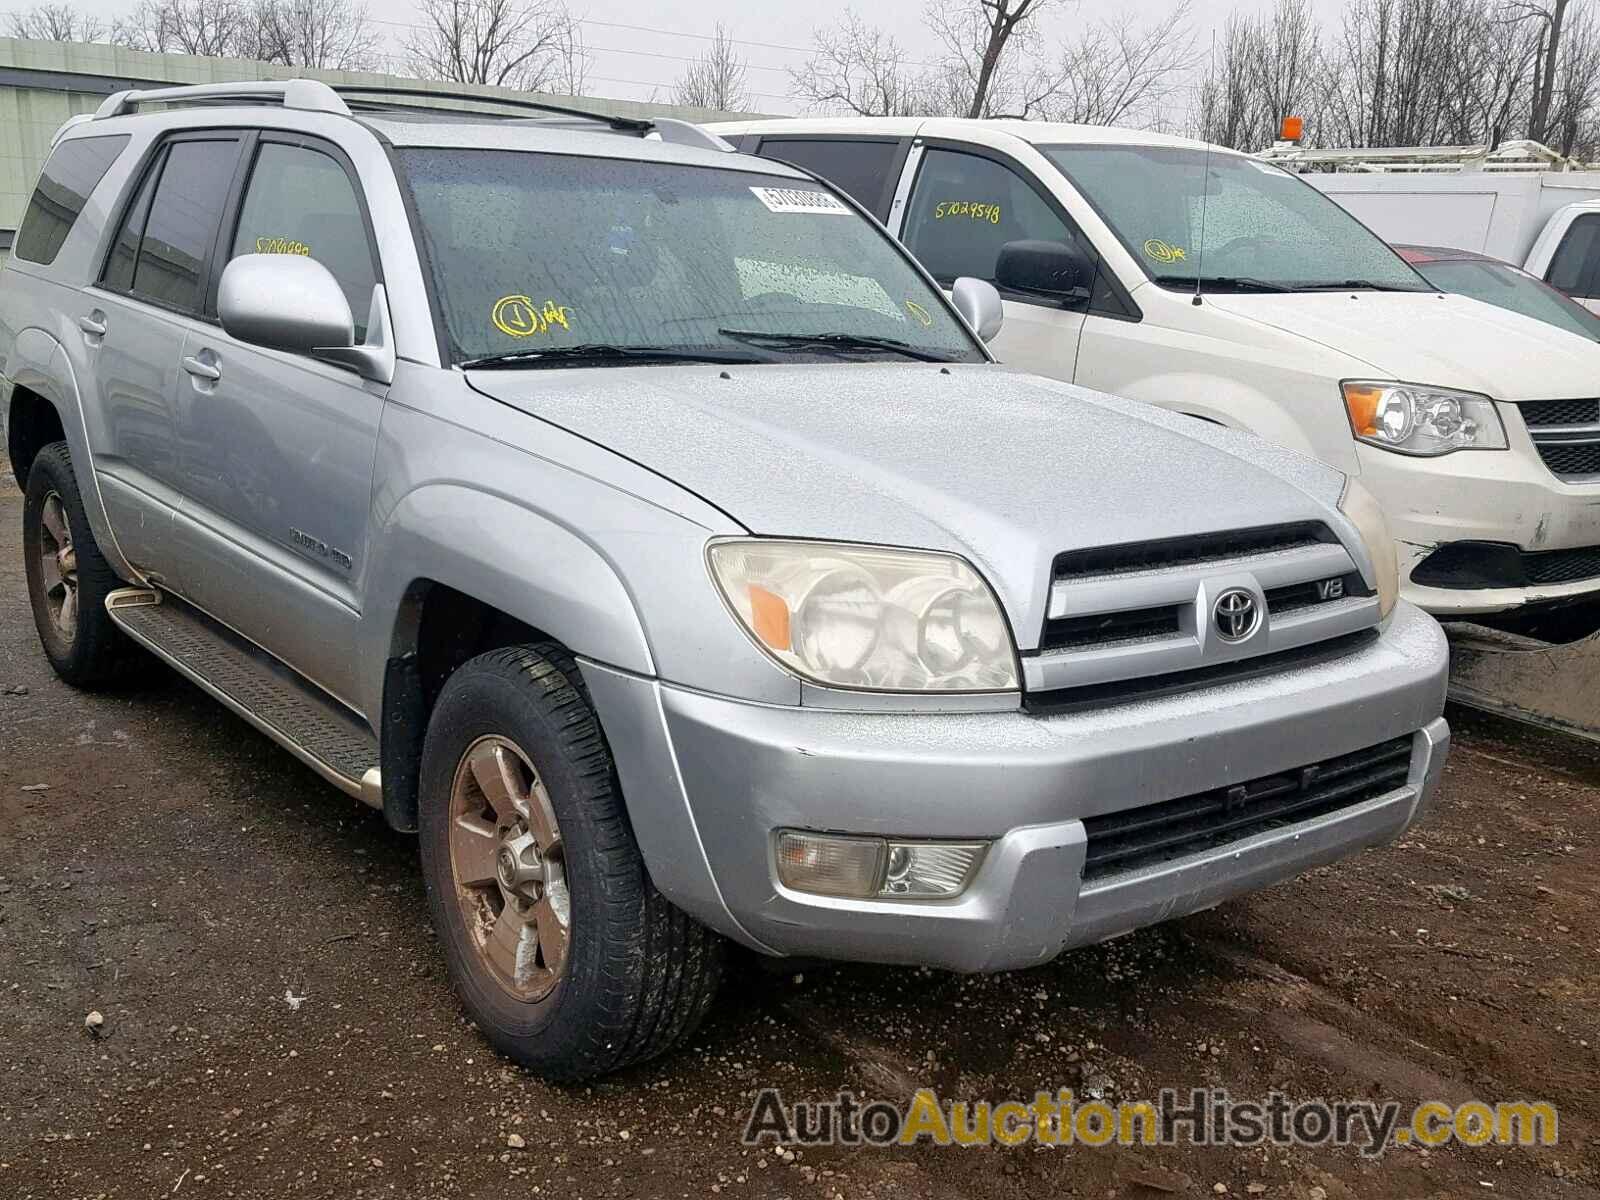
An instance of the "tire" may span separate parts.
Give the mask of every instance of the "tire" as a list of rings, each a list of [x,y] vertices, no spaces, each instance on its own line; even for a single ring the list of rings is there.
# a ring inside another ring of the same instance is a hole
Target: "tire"
[[[557,644],[546,642],[491,651],[465,663],[446,681],[432,713],[423,749],[419,812],[420,851],[431,916],[442,943],[450,974],[469,1015],[497,1050],[555,1083],[586,1080],[668,1052],[689,1037],[709,1009],[720,979],[724,946],[721,939],[665,900],[650,882],[628,819],[610,753],[571,656]],[[486,863],[464,849],[463,825],[496,830],[495,880],[483,886]],[[514,809],[530,811],[520,843],[495,817],[490,791],[504,791]],[[510,862],[538,860],[543,878],[508,890],[505,846],[517,847]],[[506,915],[526,910],[531,895],[533,918],[525,917],[512,954],[503,950]],[[565,939],[565,953],[547,949],[546,928],[555,928],[554,945]],[[564,887],[568,923],[560,928],[560,887]],[[497,765],[489,787],[479,786],[480,772]]]
[[[40,642],[57,676],[74,687],[92,689],[120,682],[141,664],[138,648],[117,628],[105,609],[106,596],[124,585],[105,560],[96,543],[83,506],[67,444],[63,440],[42,448],[28,472],[23,509],[23,547],[28,593]],[[61,533],[70,533],[70,555],[63,559]]]

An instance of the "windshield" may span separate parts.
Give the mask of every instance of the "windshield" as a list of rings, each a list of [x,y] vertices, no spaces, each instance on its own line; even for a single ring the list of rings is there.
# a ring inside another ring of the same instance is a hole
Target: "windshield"
[[[1208,155],[1201,149],[1133,146],[1072,146],[1040,148],[1094,207],[1153,280],[1170,287],[1193,288],[1198,275],[1217,286],[1240,291],[1306,291],[1327,288],[1376,288],[1386,290],[1427,290],[1426,284],[1392,249],[1326,196],[1278,167],[1228,153]]]
[[[1416,268],[1441,291],[1460,294],[1525,315],[1591,339],[1600,340],[1600,318],[1534,277],[1508,265],[1480,260],[1446,260],[1419,264]]]
[[[601,350],[595,361],[617,364],[652,361],[634,351],[661,351],[682,359],[703,351],[712,362],[925,357],[940,361],[984,361],[975,341],[899,249],[875,226],[818,184],[788,177],[661,163],[496,150],[408,149],[399,152],[403,177],[411,192],[454,363],[512,355],[514,363],[564,362]]]

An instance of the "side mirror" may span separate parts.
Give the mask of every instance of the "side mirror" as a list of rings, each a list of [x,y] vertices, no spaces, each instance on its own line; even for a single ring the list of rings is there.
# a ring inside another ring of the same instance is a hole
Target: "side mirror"
[[[1093,273],[1093,265],[1077,248],[1062,242],[1035,240],[1020,240],[1006,243],[999,252],[996,267],[996,281],[1001,287],[1018,292],[1061,299],[1080,298],[1086,295]]]
[[[225,332],[239,340],[269,348],[308,355],[325,348],[350,348],[354,342],[354,322],[350,307],[335,277],[319,262],[302,255],[245,254],[230,261],[222,273],[218,295],[218,314]]]
[[[1001,296],[995,287],[986,281],[971,277],[962,277],[955,281],[952,291],[952,301],[959,313],[984,342],[992,341],[1000,331],[1004,318]]]

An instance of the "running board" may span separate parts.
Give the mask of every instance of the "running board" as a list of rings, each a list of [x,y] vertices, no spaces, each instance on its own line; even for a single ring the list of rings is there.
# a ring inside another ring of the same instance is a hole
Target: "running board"
[[[186,603],[152,589],[128,588],[112,592],[105,601],[109,617],[130,637],[286,749],[336,787],[378,809],[383,805],[377,740],[357,716],[303,680],[280,661]]]

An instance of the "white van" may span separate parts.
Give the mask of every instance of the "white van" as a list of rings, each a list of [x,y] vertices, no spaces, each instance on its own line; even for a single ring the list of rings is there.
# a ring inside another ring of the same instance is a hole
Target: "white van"
[[[1179,138],[1118,129],[1003,120],[836,118],[742,122],[711,127],[741,149],[792,163],[828,178],[886,224],[946,288],[963,276],[992,281],[1004,296],[1005,321],[992,346],[1000,358],[1038,372],[1257,433],[1359,476],[1384,504],[1398,545],[1405,595],[1437,616],[1503,613],[1600,593],[1600,344],[1464,297],[1439,294],[1358,220],[1292,174],[1238,153]]]

